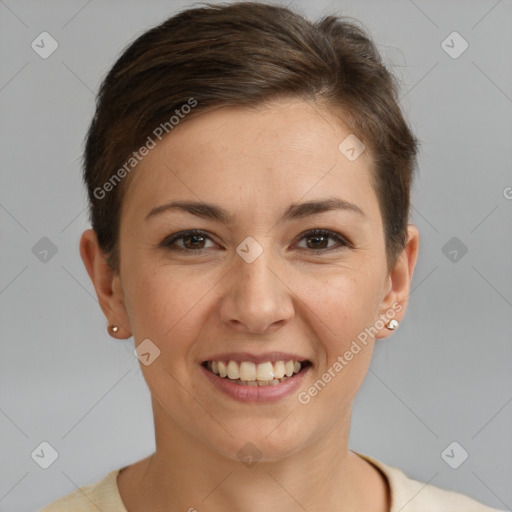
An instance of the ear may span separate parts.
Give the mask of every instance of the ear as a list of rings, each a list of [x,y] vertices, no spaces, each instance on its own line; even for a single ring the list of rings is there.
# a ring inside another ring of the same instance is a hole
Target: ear
[[[380,319],[384,321],[384,326],[377,334],[375,338],[384,338],[390,335],[393,331],[384,327],[393,317],[400,322],[404,316],[407,307],[409,294],[415,266],[418,258],[419,242],[419,233],[417,228],[410,223],[407,227],[407,241],[404,249],[397,259],[394,267],[387,277],[387,287],[384,298],[381,304],[380,313]]]
[[[87,271],[96,291],[101,309],[106,317],[108,325],[117,325],[119,330],[114,335],[110,330],[109,333],[113,337],[125,339],[131,336],[128,313],[125,306],[121,282],[119,274],[115,273],[107,262],[105,254],[101,249],[98,244],[96,233],[91,228],[83,232],[80,241],[80,254]]]

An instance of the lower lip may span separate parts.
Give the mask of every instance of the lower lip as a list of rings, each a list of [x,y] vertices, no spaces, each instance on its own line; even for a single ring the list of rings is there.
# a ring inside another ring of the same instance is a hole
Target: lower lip
[[[270,386],[253,386],[237,384],[227,378],[220,377],[204,367],[200,365],[203,372],[212,384],[220,391],[234,399],[243,402],[270,402],[279,400],[294,393],[301,384],[306,375],[312,367],[309,365],[298,373],[280,384]]]

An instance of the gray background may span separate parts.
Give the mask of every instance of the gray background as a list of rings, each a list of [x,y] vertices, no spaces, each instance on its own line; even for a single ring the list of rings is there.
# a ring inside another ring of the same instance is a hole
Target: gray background
[[[420,171],[414,188],[412,220],[421,230],[421,246],[408,313],[398,332],[378,344],[370,371],[355,404],[350,447],[401,469],[412,478],[467,494],[495,508],[512,508],[512,381],[510,369],[512,357],[512,142],[512,1],[497,1],[306,1],[295,0],[291,6],[314,18],[332,12],[356,17],[368,28],[384,58],[403,83],[401,104],[421,144]],[[0,1],[0,158],[1,272],[0,279],[1,377],[0,440],[3,457],[0,467],[0,511],[7,512],[34,510],[80,486],[96,482],[110,471],[149,455],[155,446],[149,393],[132,352],[134,340],[116,341],[107,336],[106,323],[77,249],[81,232],[89,227],[80,170],[83,138],[93,113],[94,97],[100,81],[128,42],[181,9],[194,5],[189,1]],[[60,455],[48,469],[41,469],[30,456],[43,440],[51,444]],[[31,43],[43,31],[49,32],[60,46],[48,59],[42,59],[31,47]],[[440,454],[454,440],[470,454],[458,470],[449,467]],[[469,48],[456,59],[449,56],[440,43],[455,30],[469,43]],[[33,248],[45,236],[58,248],[42,262]],[[462,257],[461,243],[469,250]]]

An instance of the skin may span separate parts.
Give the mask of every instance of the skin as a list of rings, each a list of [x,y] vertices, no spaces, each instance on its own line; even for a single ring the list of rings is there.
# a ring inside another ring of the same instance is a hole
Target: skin
[[[128,511],[199,510],[203,511],[240,510],[320,511],[327,510],[383,512],[389,510],[389,492],[385,478],[375,467],[348,449],[352,403],[367,373],[376,340],[389,336],[393,332],[383,327],[307,406],[299,403],[296,392],[273,403],[241,403],[220,393],[203,375],[200,363],[216,353],[245,351],[257,354],[273,351],[292,352],[313,363],[298,392],[306,390],[328,370],[362,332],[398,303],[402,308],[393,318],[403,319],[418,253],[419,235],[415,226],[408,225],[408,243],[390,272],[387,267],[383,226],[378,201],[370,180],[371,156],[368,150],[351,162],[337,148],[350,132],[321,105],[300,100],[281,100],[250,110],[223,108],[182,122],[145,157],[134,172],[122,205],[120,235],[120,274],[111,271],[91,229],[84,232],[80,244],[81,255],[109,324],[119,325],[118,338],[134,337],[136,346],[147,337],[160,349],[160,356],[141,370],[151,393],[155,426],[156,452],[118,474],[118,488]],[[174,200],[203,201],[221,206],[235,216],[232,226],[185,212],[169,211],[144,219],[152,208]],[[280,223],[279,218],[290,204],[335,196],[357,205],[365,215],[346,210],[334,210]],[[204,230],[209,238],[196,240],[178,239],[175,244],[188,253],[159,246],[168,235],[189,229]],[[249,265],[235,249],[249,235],[263,248],[263,253]],[[336,239],[314,240],[301,234],[313,228],[327,229],[349,239],[351,246],[337,246]],[[250,441],[263,455],[256,465],[249,468],[239,462],[237,452]]]

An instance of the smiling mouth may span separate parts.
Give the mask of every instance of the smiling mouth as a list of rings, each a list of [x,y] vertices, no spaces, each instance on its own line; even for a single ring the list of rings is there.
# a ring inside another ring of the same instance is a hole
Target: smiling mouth
[[[246,361],[239,362],[235,361],[206,361],[202,363],[202,366],[219,377],[227,379],[236,384],[248,386],[273,386],[278,385],[295,376],[311,365],[309,361],[299,361],[290,360],[286,361],[265,362],[257,364],[252,362]]]

